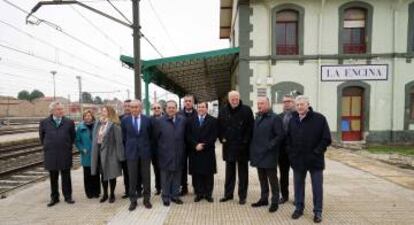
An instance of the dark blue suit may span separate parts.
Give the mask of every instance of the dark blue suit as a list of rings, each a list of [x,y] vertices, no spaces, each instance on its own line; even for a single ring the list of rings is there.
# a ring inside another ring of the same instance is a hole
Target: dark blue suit
[[[132,203],[137,201],[137,191],[137,185],[138,179],[142,181],[144,192],[143,190],[144,201],[149,201],[150,197],[150,174],[151,152],[152,123],[150,118],[144,115],[140,115],[139,123],[134,116],[130,115],[123,118],[121,124],[124,144],[125,146],[125,155],[127,162],[129,179],[130,183],[129,188],[129,196]]]
[[[174,120],[174,121],[166,116],[164,116],[158,120],[155,121],[154,134],[157,146],[157,152],[161,174],[162,197],[164,202],[169,202],[170,199],[174,198],[178,198],[182,170],[185,158],[185,139],[186,119],[178,114]]]

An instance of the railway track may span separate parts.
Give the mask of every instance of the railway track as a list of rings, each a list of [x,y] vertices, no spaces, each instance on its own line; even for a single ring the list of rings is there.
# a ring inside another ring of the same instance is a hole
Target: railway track
[[[28,128],[23,128],[7,129],[0,129],[0,135],[6,135],[13,134],[24,133],[33,132],[37,132],[39,128],[35,127],[26,127]]]
[[[43,169],[43,155],[42,148],[39,142],[32,142],[30,143],[1,147],[0,150],[0,193],[1,197],[5,197],[5,194],[20,187],[48,178],[48,172]],[[74,158],[74,168],[79,167],[79,157],[78,152],[74,150],[73,152]]]

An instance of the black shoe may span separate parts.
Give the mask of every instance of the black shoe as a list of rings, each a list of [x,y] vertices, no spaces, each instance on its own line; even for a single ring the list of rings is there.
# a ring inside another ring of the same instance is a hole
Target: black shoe
[[[180,196],[184,196],[188,194],[188,188],[185,187],[181,189]]]
[[[170,200],[176,204],[180,205],[184,203],[183,202],[181,199],[177,198],[173,198]]]
[[[144,201],[144,204],[145,208],[150,209],[152,208],[152,203],[151,205],[150,201]]]
[[[269,212],[272,213],[277,211],[278,209],[278,204],[271,204],[271,206],[269,208]]]
[[[214,202],[214,199],[212,197],[208,196],[204,198],[209,202],[212,203]]]
[[[240,199],[239,202],[240,205],[242,205],[246,204],[246,199]]]
[[[226,202],[230,200],[233,200],[233,197],[224,197],[219,200],[221,202]]]
[[[288,198],[283,198],[283,197],[279,199],[279,204],[283,204],[287,202],[288,200]]]
[[[126,199],[130,196],[128,194],[124,194],[122,197],[122,199]]]
[[[314,220],[313,218],[314,223],[321,223],[322,221],[322,216],[320,215],[314,215]]]
[[[109,198],[109,203],[114,203],[115,201],[115,196],[113,195],[112,194]]]
[[[258,202],[251,204],[252,207],[256,207],[267,206],[269,204],[268,201],[264,200],[259,200]]]
[[[69,199],[65,199],[65,202],[69,204],[73,204],[76,202],[71,198],[67,198]]]
[[[160,195],[161,194],[161,190],[156,190],[155,195]]]
[[[52,199],[47,205],[47,207],[51,207],[58,203],[59,203],[59,199]]]
[[[168,201],[163,201],[163,205],[167,207],[170,206],[170,202]]]
[[[291,217],[293,218],[291,219],[296,219],[300,218],[303,214],[303,211],[297,210],[295,210]]]
[[[129,207],[128,210],[131,211],[135,210],[137,206],[137,202],[131,202]]]
[[[105,195],[100,199],[100,203],[106,202],[105,201],[109,198],[107,197],[109,196]]]
[[[92,199],[93,197],[93,195],[88,194],[85,196],[89,199]]]
[[[198,202],[202,200],[202,197],[199,195],[198,195],[194,198],[194,202]]]

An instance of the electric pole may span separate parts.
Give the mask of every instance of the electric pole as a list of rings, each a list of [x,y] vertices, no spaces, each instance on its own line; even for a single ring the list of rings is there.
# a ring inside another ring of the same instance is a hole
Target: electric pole
[[[50,71],[51,75],[52,73],[53,79],[53,83],[54,97],[53,98],[55,102],[56,99],[56,87],[55,80],[55,76],[57,72],[58,71]]]
[[[132,0],[133,14],[133,35],[134,57],[134,77],[135,95],[135,99],[143,100],[141,98],[141,65],[140,60],[141,62],[140,51],[140,30],[139,9],[139,0]]]
[[[80,76],[76,76],[77,80],[78,78],[79,94],[79,99],[80,115],[79,113],[80,117],[81,117],[83,113],[83,103],[82,88],[81,78]]]

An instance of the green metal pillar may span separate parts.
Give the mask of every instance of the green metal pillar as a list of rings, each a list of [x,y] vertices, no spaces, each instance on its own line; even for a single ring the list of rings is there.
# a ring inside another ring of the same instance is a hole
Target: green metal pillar
[[[145,113],[148,117],[150,114],[150,109],[149,92],[149,84],[151,80],[151,76],[152,76],[150,71],[146,70],[143,71],[143,72],[145,87],[145,96],[144,101]]]

